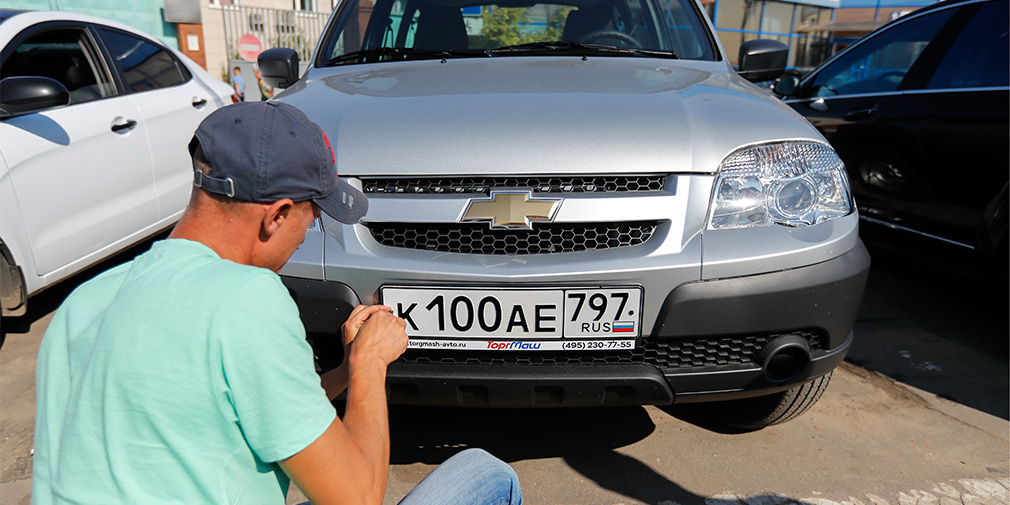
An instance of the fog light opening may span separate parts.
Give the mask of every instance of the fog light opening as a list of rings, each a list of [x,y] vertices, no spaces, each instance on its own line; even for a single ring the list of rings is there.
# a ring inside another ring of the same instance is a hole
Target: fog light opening
[[[809,346],[805,339],[793,335],[778,338],[770,342],[758,353],[757,360],[763,370],[767,380],[774,383],[782,383],[796,378],[807,370],[811,362]]]

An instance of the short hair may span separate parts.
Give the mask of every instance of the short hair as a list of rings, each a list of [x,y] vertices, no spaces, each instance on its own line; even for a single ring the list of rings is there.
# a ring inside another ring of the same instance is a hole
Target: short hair
[[[233,70],[234,71],[241,71],[240,67],[239,66],[235,66]]]

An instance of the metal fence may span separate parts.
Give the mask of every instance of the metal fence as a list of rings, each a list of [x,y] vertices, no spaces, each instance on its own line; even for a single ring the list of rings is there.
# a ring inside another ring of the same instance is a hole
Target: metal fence
[[[278,47],[285,47],[297,51],[302,62],[310,61],[312,51],[324,28],[329,14],[309,11],[300,11],[230,5],[222,5],[225,36],[227,43],[228,59],[232,61],[241,61],[238,44],[239,38],[246,34],[253,34],[259,39],[263,50]]]

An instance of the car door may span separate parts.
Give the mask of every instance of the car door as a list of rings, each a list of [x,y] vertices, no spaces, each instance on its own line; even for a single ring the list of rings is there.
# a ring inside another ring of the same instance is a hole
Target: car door
[[[1008,122],[1010,103],[1007,20],[1010,16],[1007,0],[997,0],[964,6],[964,21],[954,37],[932,54],[926,54],[930,66],[896,98],[881,119],[893,137],[893,159],[868,161],[879,165],[881,161],[893,164],[893,168],[869,166],[869,171],[887,169],[896,175],[884,184],[867,187],[878,199],[892,202],[875,217],[888,223],[944,240],[971,247],[978,246],[986,211],[1007,183],[1008,152],[1010,148],[1010,128]]]
[[[99,26],[98,31],[122,80],[122,85],[137,103],[142,113],[151,146],[154,182],[159,199],[159,217],[166,219],[179,216],[187,204],[193,181],[192,164],[187,147],[197,126],[214,109],[214,98],[170,51],[156,42],[138,35],[109,27]]]
[[[876,170],[866,169],[866,160],[887,158],[879,153],[891,149],[893,144],[894,133],[882,119],[905,85],[922,71],[920,60],[942,33],[950,31],[955,23],[956,8],[946,8],[915,16],[877,32],[838,56],[804,79],[794,97],[786,102],[804,116],[829,140],[848,168],[856,199],[864,216],[872,216],[880,209],[894,206],[889,202],[873,200],[878,195],[867,188],[877,184],[883,184],[899,175],[888,171],[886,159]]]
[[[146,129],[136,103],[116,88],[94,35],[85,23],[51,22],[29,27],[10,40],[0,55],[0,77],[36,75],[54,78],[69,88],[71,100],[68,106],[7,118],[0,123],[0,149],[6,158],[37,274],[46,277],[45,283],[52,282],[102,257],[157,220],[158,212]]]

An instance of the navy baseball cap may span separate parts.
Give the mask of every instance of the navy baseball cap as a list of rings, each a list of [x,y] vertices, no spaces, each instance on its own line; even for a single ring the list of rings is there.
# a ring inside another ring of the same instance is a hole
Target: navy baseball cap
[[[269,101],[265,102],[244,102],[222,107],[205,118],[198,127],[189,145],[190,153],[200,146],[210,167],[210,174],[205,174],[195,167],[194,185],[210,192],[245,202],[271,203],[286,198],[296,202],[312,200],[328,215],[346,224],[356,224],[367,212],[368,202],[363,193],[337,177],[334,153],[322,129],[297,108],[285,103]]]

